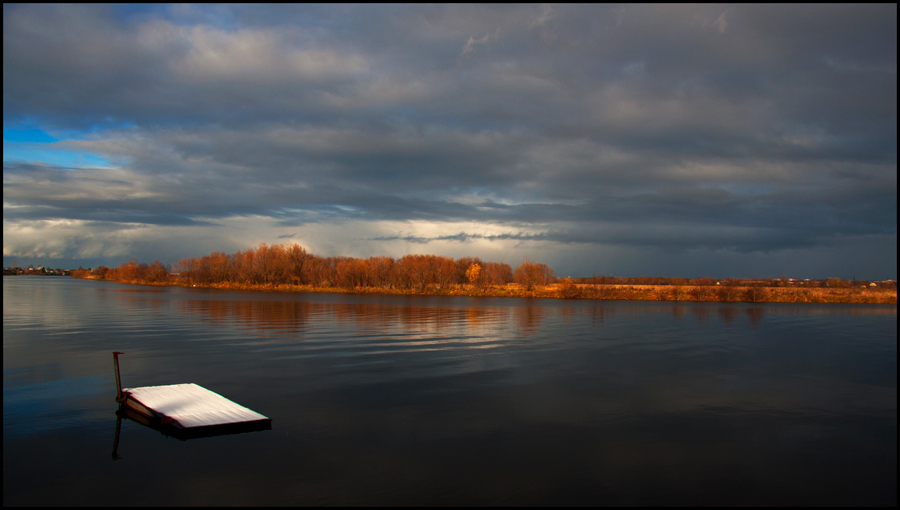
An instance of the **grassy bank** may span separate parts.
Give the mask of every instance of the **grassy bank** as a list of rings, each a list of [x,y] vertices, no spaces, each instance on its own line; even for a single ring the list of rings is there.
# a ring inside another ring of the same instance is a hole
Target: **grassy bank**
[[[483,287],[471,285],[429,286],[419,289],[406,289],[371,287],[359,287],[351,288],[302,285],[269,285],[238,283],[217,283],[206,285],[189,285],[175,279],[154,282],[117,280],[123,283],[243,290],[293,292],[326,292],[360,294],[448,296],[516,297],[611,300],[710,302],[733,302],[830,303],[897,304],[897,289],[885,289],[876,287],[830,288],[823,287],[813,288],[742,286],[634,285],[578,284],[567,282],[536,286],[530,290],[514,283],[499,286]],[[90,274],[75,276],[88,279],[101,279]]]

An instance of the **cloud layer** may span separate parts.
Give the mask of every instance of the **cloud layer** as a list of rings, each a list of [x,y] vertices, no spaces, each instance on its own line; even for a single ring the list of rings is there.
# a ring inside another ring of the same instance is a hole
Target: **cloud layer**
[[[560,274],[777,275],[896,278],[897,156],[896,5],[757,6],[739,5],[665,6],[101,6],[4,5],[4,262],[25,257],[118,263],[133,257],[168,261],[290,239],[321,255],[400,255],[413,252],[501,259],[514,265],[526,254],[547,262]],[[29,128],[51,134],[54,142],[7,144],[6,131]],[[110,164],[54,165],[53,152],[91,155]]]

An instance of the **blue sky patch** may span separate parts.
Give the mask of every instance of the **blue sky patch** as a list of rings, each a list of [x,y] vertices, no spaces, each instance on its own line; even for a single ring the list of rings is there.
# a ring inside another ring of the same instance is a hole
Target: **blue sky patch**
[[[61,139],[39,128],[29,126],[27,127],[3,127],[3,162],[17,161],[36,162],[66,167],[80,167],[111,166],[108,159],[98,154],[69,150],[56,145]]]

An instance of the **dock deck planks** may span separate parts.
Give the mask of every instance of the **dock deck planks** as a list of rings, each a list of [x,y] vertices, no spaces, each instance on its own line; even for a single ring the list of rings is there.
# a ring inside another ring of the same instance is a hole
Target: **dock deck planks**
[[[164,423],[173,420],[172,424],[186,429],[235,424],[247,424],[255,422],[272,422],[268,417],[240,405],[214,392],[192,383],[122,389],[127,397],[125,405],[146,416],[148,410],[153,413],[152,418],[160,418]]]

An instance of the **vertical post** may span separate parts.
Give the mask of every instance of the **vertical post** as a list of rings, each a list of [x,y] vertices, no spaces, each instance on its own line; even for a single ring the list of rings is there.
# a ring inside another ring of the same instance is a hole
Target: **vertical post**
[[[117,393],[117,401],[122,402],[123,400],[123,396],[121,384],[120,375],[118,356],[120,354],[124,354],[123,352],[113,351],[115,370]]]

